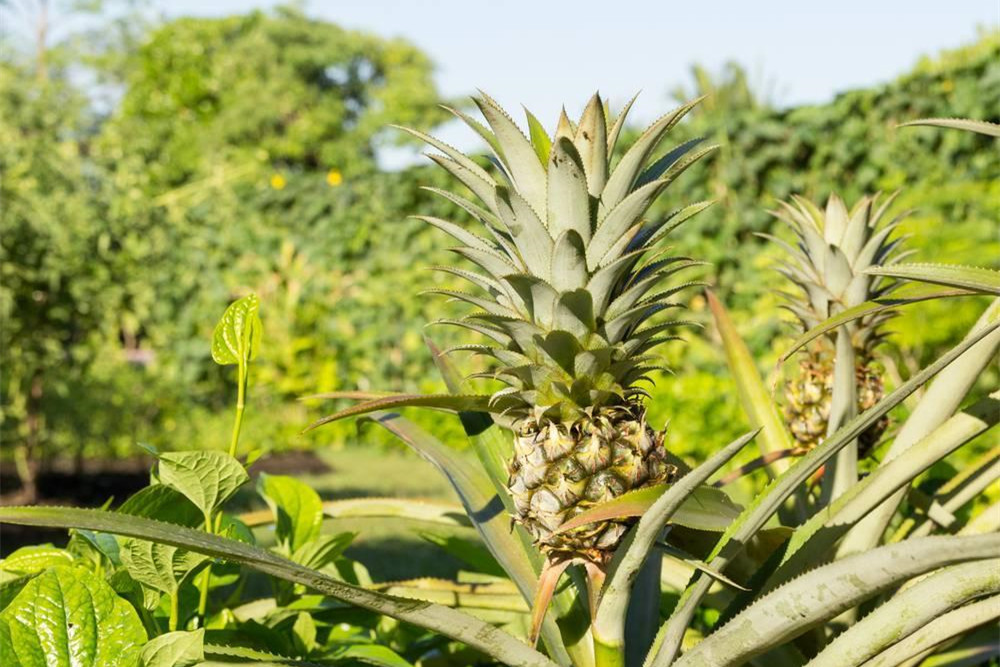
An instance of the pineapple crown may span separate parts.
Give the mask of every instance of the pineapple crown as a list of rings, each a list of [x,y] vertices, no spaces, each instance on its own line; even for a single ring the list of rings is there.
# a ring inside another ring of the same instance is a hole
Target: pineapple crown
[[[441,152],[429,157],[470,190],[480,203],[443,190],[427,188],[460,207],[481,224],[485,234],[476,234],[453,222],[423,215],[416,217],[454,237],[460,244],[452,250],[469,260],[478,270],[438,267],[471,283],[474,292],[434,290],[470,304],[477,310],[462,319],[439,321],[481,333],[493,343],[458,347],[495,358],[499,370],[489,374],[509,386],[491,396],[490,410],[517,418],[576,418],[597,407],[621,405],[647,395],[636,384],[658,367],[652,348],[672,338],[671,330],[684,322],[652,320],[659,313],[680,306],[670,299],[691,282],[656,291],[668,277],[702,262],[670,255],[658,243],[673,229],[711,204],[703,201],[683,207],[658,220],[644,220],[645,212],[671,182],[715,146],[695,150],[701,139],[686,142],[652,160],[663,138],[700,100],[691,101],[653,122],[612,166],[612,158],[633,98],[613,121],[598,93],[593,96],[575,125],[563,111],[551,137],[527,109],[528,137],[493,99],[484,94],[473,99],[486,121],[486,126],[459,110],[448,109],[475,130],[493,150],[493,174],[453,147],[416,130],[401,128]]]
[[[864,271],[871,266],[897,263],[911,253],[901,250],[905,237],[891,238],[893,232],[903,220],[905,213],[885,222],[885,213],[896,195],[889,196],[879,205],[877,195],[864,197],[849,210],[840,197],[831,194],[824,211],[804,198],[794,196],[793,203],[780,202],[781,209],[772,213],[791,228],[798,240],[795,247],[772,236],[762,234],[785,249],[788,257],[780,263],[779,272],[800,289],[799,293],[783,292],[785,307],[796,316],[804,330],[808,330],[844,310],[887,295],[898,286],[897,282],[881,276],[868,275]],[[855,349],[867,355],[885,337],[880,326],[894,316],[894,311],[886,310],[847,324]]]

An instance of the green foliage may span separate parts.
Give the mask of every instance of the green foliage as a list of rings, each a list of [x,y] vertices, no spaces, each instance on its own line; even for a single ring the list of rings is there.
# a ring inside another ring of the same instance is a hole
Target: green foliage
[[[141,647],[146,642],[146,634],[135,610],[100,577],[83,569],[65,565],[47,569],[29,582],[0,614],[0,656],[25,667],[44,667],[50,665],[73,665],[125,667],[135,664]]]
[[[135,440],[152,442],[164,450],[223,441],[231,428],[220,374],[202,345],[210,318],[226,300],[254,291],[275,315],[266,323],[267,353],[256,361],[258,399],[267,411],[247,418],[257,449],[352,443],[358,436],[348,425],[306,438],[297,437],[312,409],[294,400],[304,395],[378,386],[407,391],[442,391],[421,341],[421,325],[453,314],[449,307],[417,295],[423,289],[453,286],[449,277],[420,270],[417,256],[452,262],[424,226],[404,219],[409,212],[462,218],[454,206],[417,188],[440,185],[443,177],[422,165],[391,173],[378,166],[378,150],[411,139],[386,128],[391,122],[426,129],[443,120],[428,58],[411,44],[358,33],[284,9],[221,19],[184,19],[149,27],[139,22],[119,25],[124,40],[71,41],[54,47],[44,79],[18,54],[1,63],[0,98],[4,147],[2,270],[0,289],[4,364],[2,436],[32,458],[70,451],[97,455],[134,453]],[[752,233],[771,230],[768,202],[795,193],[818,199],[835,188],[850,199],[869,191],[902,189],[896,207],[917,209],[904,226],[917,250],[934,247],[937,261],[968,264],[974,257],[1000,255],[992,224],[1000,214],[996,151],[981,150],[990,137],[895,126],[918,117],[955,115],[990,120],[1000,102],[997,72],[1000,36],[986,32],[976,44],[920,63],[912,72],[887,85],[845,93],[828,105],[778,110],[753,90],[744,72],[732,64],[719,78],[697,68],[695,92],[714,95],[675,131],[683,142],[705,134],[723,146],[713,163],[695,166],[672,186],[678,202],[703,196],[705,179],[717,204],[698,216],[681,240],[691,255],[714,261],[719,294],[732,306],[736,323],[756,331],[748,345],[762,359],[785,330],[774,317],[757,321],[780,278],[763,272],[774,256]],[[746,427],[716,410],[737,414],[723,398],[722,359],[707,349],[669,354],[677,378],[649,406],[654,419],[674,418],[671,447],[690,452],[714,434],[733,438]],[[908,350],[900,365],[913,365],[956,340],[974,316],[974,305],[955,302],[941,327],[924,337],[919,322],[904,312],[894,340]],[[69,65],[83,61],[121,88],[122,98],[103,116],[68,75]],[[676,419],[675,405],[703,418]],[[462,442],[457,425],[441,437]],[[673,196],[651,214],[661,215],[674,205]],[[419,425],[439,427],[430,417],[417,416]],[[375,429],[364,440],[387,442]],[[446,348],[454,334],[441,330]]]

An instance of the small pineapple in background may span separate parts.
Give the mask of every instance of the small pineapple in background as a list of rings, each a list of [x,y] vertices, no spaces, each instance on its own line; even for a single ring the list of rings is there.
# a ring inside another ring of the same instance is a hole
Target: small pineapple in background
[[[515,434],[509,466],[509,488],[516,516],[546,555],[552,572],[560,572],[569,563],[583,563],[594,572],[602,572],[627,529],[627,521],[606,521],[559,533],[560,526],[587,508],[637,488],[669,481],[677,468],[669,461],[662,434],[647,423],[642,384],[659,365],[651,351],[685,323],[661,316],[680,306],[672,299],[691,282],[664,288],[667,279],[701,262],[670,255],[660,242],[675,227],[708,205],[694,203],[660,219],[645,220],[644,213],[672,180],[712,148],[693,150],[699,141],[687,142],[654,159],[658,146],[667,133],[697,102],[689,103],[655,121],[628,149],[612,169],[611,161],[628,108],[611,121],[600,97],[594,94],[576,124],[563,113],[552,136],[527,112],[530,140],[492,98],[484,95],[475,100],[489,127],[455,110],[495,152],[495,173],[440,141],[416,131],[409,131],[444,154],[430,156],[481,200],[477,204],[455,193],[432,189],[466,211],[483,226],[481,237],[452,222],[421,215],[421,219],[454,237],[460,244],[455,250],[479,270],[441,269],[469,281],[475,293],[443,291],[445,295],[470,303],[476,310],[462,320],[444,322],[483,334],[492,344],[466,347],[494,359],[494,377],[508,386],[491,397],[489,410]]]
[[[824,212],[807,200],[796,197],[793,204],[783,202],[775,215],[790,226],[799,241],[795,247],[771,236],[767,237],[785,249],[788,256],[781,264],[780,272],[800,289],[795,292],[784,292],[786,306],[798,319],[803,330],[810,329],[843,310],[886,295],[893,289],[894,283],[883,278],[863,274],[868,267],[896,262],[907,253],[898,252],[901,238],[890,238],[903,216],[884,222],[884,215],[893,197],[878,206],[878,196],[862,198],[849,212],[840,197],[831,195]],[[797,376],[789,380],[784,387],[784,413],[793,437],[805,448],[812,448],[825,438],[830,414],[834,377],[834,341],[832,333],[819,339],[806,349],[800,362]],[[845,324],[855,350],[855,370],[858,412],[863,412],[879,401],[884,394],[881,365],[875,360],[874,349],[886,338],[882,325],[894,315],[891,310]],[[888,418],[883,418],[859,437],[859,456],[869,455],[888,426]]]

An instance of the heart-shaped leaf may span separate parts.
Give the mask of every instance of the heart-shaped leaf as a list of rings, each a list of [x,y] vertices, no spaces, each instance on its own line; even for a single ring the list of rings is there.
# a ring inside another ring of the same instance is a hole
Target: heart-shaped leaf
[[[169,594],[176,592],[187,575],[204,560],[204,556],[168,545],[130,538],[119,538],[119,557],[132,579],[158,591]],[[169,523],[193,528],[201,526],[204,520],[203,515],[195,505],[175,489],[162,485],[155,485],[145,488],[127,500],[118,511],[124,514],[154,518]]]
[[[260,474],[257,485],[258,491],[265,500],[275,515],[277,541],[286,547],[288,553],[293,553],[308,542],[317,538],[320,534],[323,517],[323,506],[319,495],[307,485],[291,477]]]
[[[205,516],[209,516],[244,484],[250,480],[242,464],[235,458],[223,452],[211,451],[188,451],[160,454],[158,472],[161,483],[175,489],[184,495],[200,509]]]
[[[180,631],[167,633],[153,639],[143,647],[140,657],[140,667],[190,667],[204,661],[204,628],[190,632]]]
[[[255,358],[259,349],[262,325],[259,315],[259,302],[256,294],[251,294],[232,303],[227,309],[215,329],[212,342],[212,356],[214,361],[221,365],[243,364]]]
[[[84,569],[65,566],[58,566],[47,570],[30,581],[0,615],[0,656],[4,656],[5,664],[26,667],[47,667],[51,665],[70,665],[82,667],[131,667],[136,664],[140,650],[146,639],[145,631],[135,611],[130,604],[118,596],[103,579]]]

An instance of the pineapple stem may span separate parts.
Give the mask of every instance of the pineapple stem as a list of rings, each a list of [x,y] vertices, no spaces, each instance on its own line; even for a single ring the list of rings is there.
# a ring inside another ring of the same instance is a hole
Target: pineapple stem
[[[834,378],[829,419],[827,425],[827,438],[857,415],[856,354],[848,327],[841,327],[838,331],[836,339],[836,353],[834,369]],[[857,472],[858,444],[855,439],[842,448],[828,465],[827,471],[824,475],[820,500],[821,506],[826,506],[858,482]]]
[[[595,663],[596,667],[624,667],[625,663],[625,654],[624,645],[617,643],[605,643],[596,634],[594,635]]]

